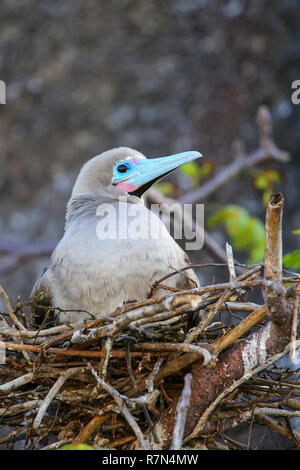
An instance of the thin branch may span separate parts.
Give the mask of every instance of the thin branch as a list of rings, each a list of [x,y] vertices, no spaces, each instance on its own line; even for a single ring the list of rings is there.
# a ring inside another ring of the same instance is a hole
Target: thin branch
[[[230,282],[234,281],[237,278],[235,270],[235,265],[234,261],[233,254],[232,246],[227,242],[226,243],[226,248],[227,260],[228,264],[229,278]]]
[[[84,368],[82,367],[78,367],[76,368],[72,368],[62,372],[60,376],[50,390],[41,404],[41,405],[34,421],[33,425],[33,429],[39,428],[44,415],[51,402],[52,402],[56,395],[64,384],[69,378],[74,376],[79,373],[83,372]]]
[[[192,374],[189,373],[184,376],[184,386],[181,397],[180,401],[179,401],[176,413],[176,421],[173,433],[171,447],[170,445],[170,450],[180,450],[182,446],[183,439],[186,420],[190,399],[191,393]]]
[[[123,401],[126,401],[134,406],[137,405],[144,405],[148,403],[153,398],[153,394],[156,394],[155,390],[153,393],[144,395],[136,398],[131,398],[127,396],[121,394],[114,388],[99,377],[95,370],[89,362],[87,362],[87,364],[89,368],[96,380],[103,389],[108,393],[115,398],[117,398]]]
[[[76,356],[94,358],[100,358],[105,354],[101,351],[97,351],[68,349],[52,348],[48,348],[46,351],[49,353],[66,356]],[[45,349],[43,347],[24,344],[18,344],[7,342],[1,342],[1,347],[8,349],[33,352],[37,353],[41,353]],[[125,351],[121,350],[113,350],[111,354],[113,358],[114,357],[122,358],[126,357]],[[141,356],[142,354],[141,352],[135,351],[130,353],[133,356]]]
[[[55,327],[41,330],[17,330],[13,328],[0,328],[0,335],[8,337],[23,338],[33,338],[47,336],[51,336],[55,334],[61,333],[65,331],[69,331],[70,327],[66,325],[60,325]]]
[[[78,435],[72,442],[72,445],[84,444],[90,437],[99,427],[102,423],[104,423],[110,416],[111,418],[111,413],[107,413],[99,416],[96,416],[91,419],[87,425],[83,427],[83,428]]]
[[[156,362],[151,373],[146,380],[146,385],[148,392],[148,393],[152,393],[154,389],[154,379],[158,372],[163,362],[163,358],[159,358]]]
[[[130,340],[127,340],[126,345],[126,361],[128,370],[131,380],[133,386],[136,394],[137,392],[137,395],[139,391],[138,388],[137,383],[133,372],[130,353]],[[152,433],[154,441],[159,444],[159,439],[156,432],[154,428],[154,426],[148,411],[145,405],[142,405],[142,410],[146,420]],[[153,388],[152,391],[153,393]]]
[[[7,382],[4,384],[0,385],[0,392],[9,393],[13,390],[14,390],[32,381],[34,377],[34,372],[30,372],[26,374],[11,381]]]
[[[102,379],[105,380],[107,374],[107,370],[110,356],[111,356],[113,343],[113,338],[109,337],[105,342],[105,343],[102,349],[103,354],[100,362],[99,369],[99,374]]]
[[[186,353],[190,352],[194,352],[204,359],[204,364],[208,364],[211,359],[211,355],[208,349],[195,345],[188,344],[184,343],[141,343],[135,346],[135,349],[141,349],[147,351],[173,351],[179,353],[185,352]]]
[[[295,292],[295,296],[293,300],[293,316],[292,321],[290,349],[290,357],[292,361],[293,362],[297,364],[299,363],[298,358],[296,354],[296,341],[297,337],[298,317],[298,309],[299,301],[300,289],[300,285],[299,283],[296,287]]]
[[[69,440],[63,440],[57,441],[41,448],[38,450],[49,450],[58,449],[63,446],[70,443],[71,441],[71,439],[67,439]]]
[[[12,308],[11,307],[8,296],[2,286],[0,284],[0,294],[3,299],[5,306],[10,317],[13,322],[18,329],[25,331],[26,329],[24,326],[18,319],[14,313]]]
[[[36,399],[37,400],[32,400],[27,402],[21,403],[8,407],[0,408],[0,416],[4,416],[13,415],[19,413],[23,413],[27,411],[32,410],[40,406],[42,402],[42,400]]]
[[[215,344],[214,342],[213,349],[215,354],[219,354],[223,350],[229,346],[233,344],[242,336],[247,332],[255,325],[256,325],[265,317],[266,313],[265,305],[256,310],[249,315],[243,320],[239,323],[229,332],[225,335],[220,338]]]
[[[139,441],[139,442],[143,449],[150,450],[150,447],[148,443],[145,439],[141,430],[135,419],[133,417],[125,403],[125,401],[138,403],[145,404],[147,401],[144,396],[136,399],[132,399],[122,395],[118,392],[112,387],[106,383],[98,376],[96,372],[93,368],[90,363],[87,363],[89,368],[99,384],[113,397],[120,410],[128,423],[133,430]]]
[[[285,291],[282,279],[282,216],[284,200],[282,193],[274,194],[269,198],[266,213],[266,241],[265,252],[264,275],[264,283],[263,292],[267,314],[270,320],[279,324],[282,324],[286,318],[286,312]]]
[[[117,405],[119,406],[120,410],[128,423],[134,432],[143,450],[149,450],[151,449],[140,428],[133,416],[130,412],[124,401],[120,398],[114,395],[114,399]]]

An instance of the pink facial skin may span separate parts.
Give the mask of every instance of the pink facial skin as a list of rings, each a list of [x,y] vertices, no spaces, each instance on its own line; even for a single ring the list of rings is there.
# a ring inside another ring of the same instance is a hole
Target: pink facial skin
[[[144,160],[141,158],[136,158],[134,157],[127,160],[133,164],[133,165],[137,166],[140,160]]]
[[[131,185],[128,181],[124,181],[116,184],[116,186],[122,190],[123,190],[127,192],[132,192],[136,190],[137,188],[137,186],[135,186]]]

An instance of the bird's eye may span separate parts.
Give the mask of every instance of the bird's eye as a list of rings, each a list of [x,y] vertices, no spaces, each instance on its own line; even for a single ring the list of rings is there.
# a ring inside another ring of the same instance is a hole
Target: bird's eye
[[[119,164],[116,167],[117,172],[123,174],[127,172],[130,168],[130,166],[129,162],[123,162]]]

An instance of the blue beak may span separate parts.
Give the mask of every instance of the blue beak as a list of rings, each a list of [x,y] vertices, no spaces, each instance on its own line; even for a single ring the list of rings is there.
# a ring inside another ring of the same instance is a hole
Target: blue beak
[[[140,158],[133,158],[126,161],[129,166],[128,171],[124,174],[115,173],[115,176],[113,180],[113,184],[128,192],[139,196],[154,183],[177,168],[186,164],[202,156],[203,155],[196,151],[189,151],[165,157],[148,159]]]

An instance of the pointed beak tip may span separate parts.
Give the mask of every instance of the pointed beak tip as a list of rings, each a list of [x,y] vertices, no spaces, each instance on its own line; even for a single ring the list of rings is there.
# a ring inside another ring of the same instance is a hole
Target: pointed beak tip
[[[196,151],[192,151],[190,152],[194,157],[194,159],[199,158],[204,156],[200,153],[201,152]]]

